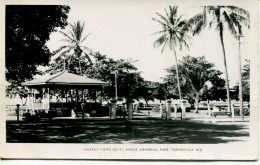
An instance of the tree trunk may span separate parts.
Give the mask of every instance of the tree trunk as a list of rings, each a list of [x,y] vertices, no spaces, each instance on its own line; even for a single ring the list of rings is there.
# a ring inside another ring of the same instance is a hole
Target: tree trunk
[[[227,68],[226,57],[224,44],[223,35],[223,30],[222,28],[224,27],[220,27],[220,37],[223,54],[224,60],[225,71],[226,77],[226,86],[227,90],[226,88],[227,94],[227,98],[228,108],[228,112],[231,112],[231,106],[230,99],[229,84],[228,73]]]
[[[174,50],[174,54],[175,58],[176,68],[177,82],[178,89],[179,95],[180,100],[182,100],[182,97],[180,85],[179,78],[178,65],[177,55],[175,49],[172,50]]]
[[[238,36],[239,48],[239,94],[240,110],[240,119],[243,120],[244,120],[244,116],[243,105],[243,101],[242,86],[242,72],[241,63],[241,59],[240,44],[241,44],[240,40],[240,36]]]
[[[199,93],[196,94],[195,103],[195,113],[198,113],[198,109],[199,97]]]

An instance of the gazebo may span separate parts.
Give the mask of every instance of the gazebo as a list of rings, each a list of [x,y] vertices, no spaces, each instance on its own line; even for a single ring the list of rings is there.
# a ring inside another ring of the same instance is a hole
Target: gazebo
[[[83,114],[87,113],[91,116],[104,116],[104,111],[102,108],[102,91],[104,86],[109,85],[109,83],[94,79],[70,73],[68,71],[64,71],[53,75],[45,75],[33,80],[25,82],[22,85],[27,87],[30,90],[28,98],[29,102],[28,105],[28,109],[35,111],[48,112],[49,117],[57,117],[55,116],[66,117],[71,116],[73,112],[78,116],[82,116],[84,118]]]

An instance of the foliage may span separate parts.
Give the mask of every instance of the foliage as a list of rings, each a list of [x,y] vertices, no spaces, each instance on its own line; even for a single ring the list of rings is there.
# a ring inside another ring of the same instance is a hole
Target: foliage
[[[138,98],[143,98],[145,101],[147,106],[148,106],[148,102],[149,100],[153,101],[154,99],[154,95],[153,93],[154,89],[149,87],[145,85],[143,85],[139,86],[135,91],[134,94],[136,97],[136,98],[140,99]]]
[[[161,100],[159,101],[163,100],[167,100],[167,98],[169,95],[169,93],[167,89],[167,83],[158,83],[153,94],[154,96],[154,98]]]
[[[187,34],[190,29],[190,25],[189,25],[187,20],[182,19],[182,16],[178,16],[178,7],[174,6],[173,7],[169,6],[169,13],[165,8],[165,12],[166,16],[164,16],[158,13],[156,13],[160,20],[155,18],[152,19],[157,22],[161,25],[162,28],[163,29],[153,34],[160,34],[161,36],[155,41],[153,45],[156,47],[163,46],[161,53],[164,49],[166,45],[167,46],[172,50],[174,51],[176,67],[177,81],[178,88],[179,92],[179,96],[181,100],[182,98],[180,86],[178,72],[178,67],[177,62],[178,62],[177,58],[176,49],[178,48],[181,50],[183,47],[183,45],[187,47],[188,47],[188,41],[190,38]]]
[[[219,76],[222,74],[220,71],[213,69],[214,65],[213,63],[209,63],[205,58],[204,56],[200,57],[184,56],[182,60],[179,63],[179,67],[178,65],[180,75],[180,79],[181,89],[184,95],[184,96],[188,98],[188,100],[196,99],[198,100],[202,99],[203,93],[205,98],[205,93],[206,91],[214,87],[217,89],[222,84],[218,84],[215,82],[220,80]],[[178,91],[175,86],[177,77],[176,75],[175,66],[171,67],[166,70],[170,74],[165,78],[167,79],[174,80],[169,82],[173,88],[174,93],[178,92]],[[173,77],[174,78],[169,78],[169,77]],[[207,99],[211,99],[209,98],[207,97]]]
[[[243,87],[242,91],[243,101],[245,101],[249,102],[250,100],[250,60],[246,60],[247,63],[244,66],[242,74],[242,89]],[[233,88],[233,90],[231,94],[231,98],[238,101],[239,99],[239,86],[237,83]]]
[[[211,87],[207,86],[204,86],[204,91],[201,97],[203,101],[204,100],[215,100],[219,101],[222,100],[226,100],[227,96],[226,98],[225,81],[225,80],[219,76],[217,75],[213,77],[212,77],[210,81],[212,86]]]
[[[241,8],[233,6],[205,6],[203,12],[196,15],[189,20],[189,24],[193,25],[194,26],[193,30],[193,34],[199,34],[207,25],[210,29],[213,25],[214,26],[216,31],[219,33],[223,54],[226,78],[226,87],[228,106],[229,111],[231,111],[230,106],[229,80],[228,76],[226,60],[226,53],[224,41],[224,30],[226,29],[235,37],[237,37],[237,35],[242,35],[242,25],[249,27],[250,21],[249,17],[249,13],[245,10]]]
[[[6,91],[8,96],[18,94],[21,83],[27,80],[32,78],[35,74],[41,73],[36,68],[41,65],[46,66],[49,62],[51,54],[45,43],[49,40],[50,33],[56,31],[58,27],[64,28],[67,24],[67,15],[70,9],[70,6],[44,5],[6,5],[6,42],[6,79],[10,84]]]
[[[250,99],[250,60],[246,60],[247,63],[244,66],[242,76],[243,94],[243,99],[244,101],[248,101],[249,103]]]
[[[88,54],[88,52],[89,52],[93,51],[91,49],[83,45],[86,40],[90,34],[84,35],[85,24],[80,22],[80,21],[75,22],[77,23],[71,24],[69,25],[70,29],[66,32],[60,31],[60,33],[66,38],[61,40],[66,42],[66,44],[62,46],[55,51],[54,50],[54,54],[58,54],[58,57],[55,58],[53,63],[51,65],[52,69],[50,70],[57,70],[61,71],[67,63],[67,70],[72,70],[72,72],[82,75],[82,69],[83,61],[88,61],[88,65],[92,65],[92,61]],[[78,63],[79,67],[78,66],[78,70],[75,70],[75,63]],[[86,65],[86,62],[83,63]]]
[[[104,81],[109,82],[114,85],[106,86],[104,89],[104,95],[108,98],[114,98],[115,94],[115,76],[114,72],[116,71],[118,72],[117,79],[117,83],[118,95],[119,97],[123,97],[129,99],[133,99],[137,97],[135,91],[136,89],[140,87],[143,81],[143,78],[141,77],[139,72],[137,72],[137,69],[133,64],[134,61],[130,59],[128,60],[118,59],[120,60],[115,60],[111,58],[109,58],[105,55],[102,55],[99,52],[91,54],[93,57],[95,61],[92,66],[87,68],[84,73],[87,77],[98,79]]]

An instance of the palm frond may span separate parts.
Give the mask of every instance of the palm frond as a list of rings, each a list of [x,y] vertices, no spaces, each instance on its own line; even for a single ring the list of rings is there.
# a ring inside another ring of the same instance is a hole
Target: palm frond
[[[64,57],[65,59],[66,54],[67,54],[72,50],[70,49],[67,50],[62,52],[57,58],[61,58]]]
[[[166,33],[166,30],[160,30],[162,31],[158,31],[151,34],[152,35],[160,34],[165,33]]]
[[[183,15],[180,16],[178,17],[177,18],[175,23],[178,27],[182,25],[182,23],[187,23],[186,20],[181,20],[183,16]],[[181,20],[181,21],[180,21]]]
[[[84,52],[85,56],[88,60],[88,61],[90,64],[91,65],[94,63],[92,61],[88,54]]]
[[[162,45],[167,39],[166,34],[164,34],[158,38],[153,44],[154,47],[156,48]]]
[[[227,15],[226,11],[224,11],[223,14],[225,21],[225,22],[228,26],[228,28],[233,35],[236,35],[237,34],[237,30],[236,32],[234,25],[234,21],[231,19],[230,18],[228,14]]]
[[[69,32],[73,39],[71,42],[72,43],[77,43],[77,40],[75,34],[73,30],[70,30]]]
[[[242,15],[244,15],[248,20],[250,17],[250,13],[244,9],[234,6],[227,6],[225,7],[231,9],[232,12],[235,13]]]
[[[158,17],[159,16],[162,20],[164,20],[167,25],[169,23],[167,19],[168,18],[166,18],[162,15],[160,13],[156,13]]]
[[[162,19],[160,20],[153,18],[153,19],[162,25],[162,30],[159,31],[152,34],[162,34],[153,44],[154,47],[156,48],[162,45],[163,45],[162,52],[161,50],[162,53],[165,47],[165,46],[169,46],[172,51],[175,47],[182,48],[182,45],[187,46],[188,46],[187,38],[188,39],[189,37],[185,35],[191,30],[191,27],[188,21],[183,19],[182,16],[177,16],[178,7],[176,6],[169,6],[169,12],[166,11],[168,10],[165,10],[167,18],[158,13],[156,14]]]
[[[164,43],[163,46],[163,48],[162,48],[161,52],[162,54],[164,50],[166,45],[168,44],[168,38],[167,38]]]
[[[92,33],[89,33],[80,41],[83,42],[88,38],[88,36]]]
[[[202,30],[204,26],[204,24],[203,20],[200,20],[200,22],[198,22],[193,30],[193,35],[199,34]]]
[[[250,28],[250,18],[244,17],[243,16],[236,13],[231,13],[230,15],[231,19],[235,22],[239,22],[242,23],[249,28]]]
[[[93,53],[93,50],[91,48],[84,46],[80,46],[82,47],[86,50],[91,53]]]
[[[55,54],[59,53],[61,51],[66,48],[71,47],[69,45],[65,45],[63,46],[62,46],[53,52]]]
[[[64,32],[62,31],[59,32],[64,35],[66,37],[72,41],[75,41],[75,39],[74,39],[70,36]]]
[[[200,14],[197,14],[188,20],[188,24],[193,25],[195,25],[203,19],[204,15],[202,13],[198,13]]]
[[[75,42],[69,39],[62,39],[59,41],[62,41],[70,43],[74,43]]]
[[[168,25],[159,20],[155,18],[152,18],[152,20],[157,22],[163,26],[164,27],[166,27]]]

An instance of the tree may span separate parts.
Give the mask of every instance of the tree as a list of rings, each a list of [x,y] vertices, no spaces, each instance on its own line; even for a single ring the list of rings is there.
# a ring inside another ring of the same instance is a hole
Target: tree
[[[250,61],[248,60],[245,61],[248,62],[244,65],[242,75],[242,87],[243,85],[242,91],[243,95],[242,96],[244,101],[245,101],[249,102],[250,100]],[[231,94],[231,98],[236,100],[240,100],[239,95],[240,90],[239,87],[239,83],[237,83],[233,88],[233,90]]]
[[[153,18],[153,20],[157,22],[162,26],[162,30],[159,31],[153,34],[161,34],[161,35],[154,43],[154,47],[158,47],[162,45],[163,45],[162,52],[161,50],[162,53],[165,47],[165,46],[169,46],[170,50],[173,50],[175,59],[176,66],[177,82],[180,100],[182,100],[182,96],[181,91],[179,80],[178,66],[177,64],[178,62],[176,49],[179,48],[181,51],[184,44],[187,48],[188,46],[188,39],[191,39],[190,38],[187,34],[187,33],[190,29],[190,27],[187,20],[182,19],[182,16],[177,16],[178,7],[174,6],[173,7],[169,6],[169,12],[166,11],[166,9],[165,9],[166,17],[158,13],[156,13],[160,19],[160,20]]]
[[[46,43],[49,39],[50,33],[57,31],[57,27],[64,28],[67,24],[67,15],[70,9],[70,6],[46,5],[6,5],[6,41],[5,39],[6,46],[6,79],[10,84],[7,90],[7,95],[15,94],[19,91],[18,87],[25,81],[32,78],[36,74],[40,73],[36,68],[41,65],[46,66],[49,62],[51,55],[51,51],[47,48]]]
[[[189,23],[195,26],[193,30],[193,34],[199,34],[203,28],[204,29],[208,24],[210,28],[215,24],[215,28],[219,33],[221,43],[223,54],[225,70],[226,82],[227,94],[228,110],[231,111],[230,103],[229,82],[228,74],[227,70],[226,55],[224,40],[224,33],[225,29],[228,29],[231,34],[236,37],[237,37],[238,34],[242,34],[242,24],[249,26],[249,13],[245,10],[241,8],[233,6],[208,6],[204,7],[204,12],[198,14],[189,20]],[[209,21],[207,20],[209,19],[208,15],[210,15],[214,18]]]
[[[93,56],[94,60],[92,67],[88,67],[85,71],[84,74],[88,77],[97,79],[115,84],[115,78],[113,72],[117,70],[118,72],[117,82],[118,96],[121,97],[128,99],[132,99],[137,98],[135,90],[140,87],[144,79],[140,76],[140,72],[137,72],[137,68],[133,65],[134,61],[130,59],[128,60],[118,59],[120,60],[115,60],[111,58],[109,58],[105,55],[101,55],[98,51],[97,53],[90,54]],[[104,95],[108,98],[114,98],[115,94],[115,86],[109,85],[111,86],[106,86],[104,89]]]
[[[246,60],[247,63],[244,65],[242,74],[243,88],[243,100],[247,101],[248,103],[250,100],[250,60]]]
[[[143,98],[145,101],[147,106],[148,106],[148,102],[149,100],[154,101],[155,94],[156,90],[156,87],[158,87],[157,82],[145,81],[135,90],[134,94],[135,93],[136,98]]]
[[[218,100],[216,101],[225,100],[226,98],[225,81],[225,80],[218,75],[217,75],[213,77],[212,77],[210,81],[211,82],[211,86],[204,86],[204,91],[202,95],[202,99],[205,100]]]
[[[197,106],[196,107],[195,112],[199,111],[198,110],[198,104],[200,99],[204,92],[204,88],[209,86],[208,83],[210,83],[211,79],[212,79],[222,74],[220,71],[213,69],[214,65],[213,63],[209,63],[205,58],[204,56],[200,57],[184,56],[182,60],[179,63],[179,67],[178,65],[180,76],[181,76],[182,86],[182,91],[184,91],[185,95],[189,97],[194,98]],[[174,66],[169,69],[166,70],[171,73],[175,73],[175,67]]]
[[[80,21],[75,22],[77,23],[71,24],[70,25],[70,30],[67,32],[60,31],[61,34],[66,38],[61,41],[66,41],[66,45],[64,45],[59,48],[53,52],[59,56],[55,59],[55,63],[52,65],[58,69],[61,69],[63,65],[59,65],[66,62],[64,61],[67,60],[68,64],[68,70],[75,65],[72,64],[77,60],[77,62],[79,66],[79,71],[76,72],[81,75],[82,75],[82,66],[81,68],[82,61],[87,60],[89,63],[89,65],[92,65],[92,61],[87,53],[91,51],[91,49],[83,45],[84,41],[86,41],[86,40],[90,34],[84,35],[85,24],[80,22]]]
[[[161,103],[161,100],[167,100],[168,91],[167,88],[167,84],[165,83],[158,83],[155,89],[154,94],[153,94],[155,98],[160,100]]]

